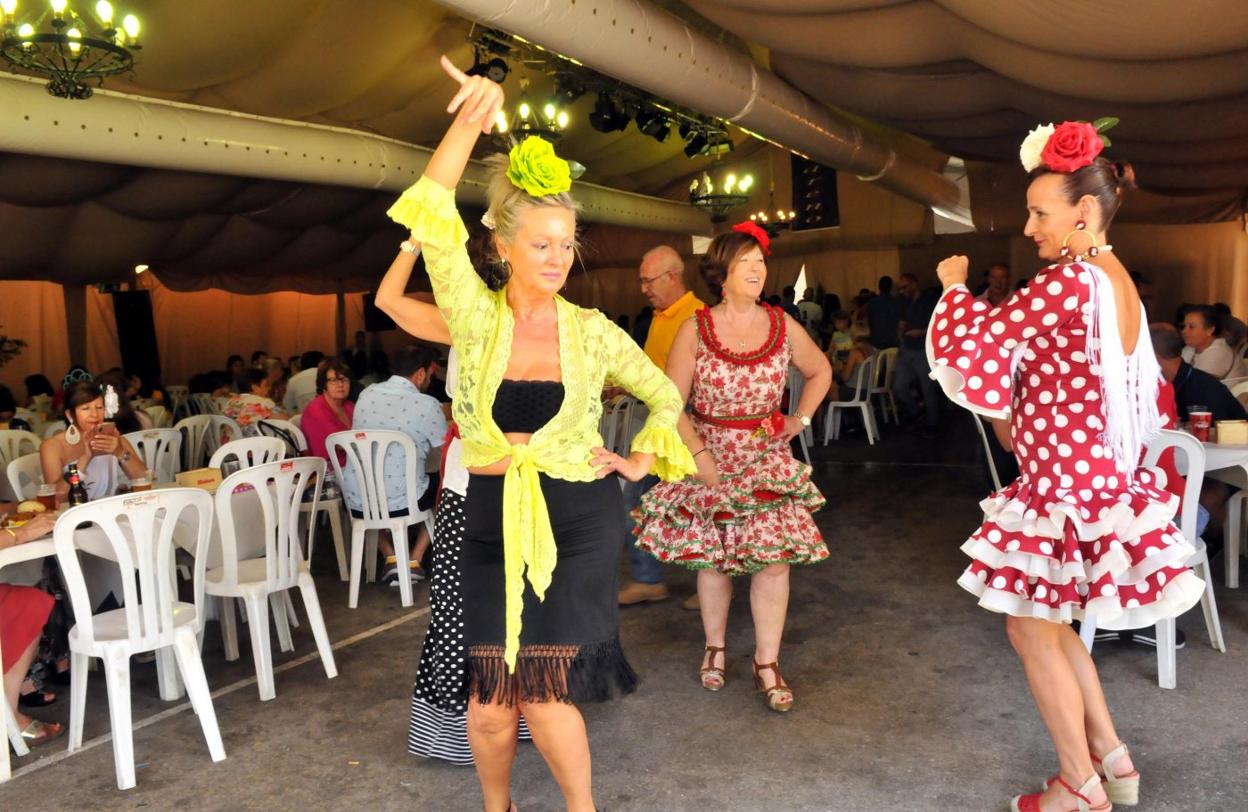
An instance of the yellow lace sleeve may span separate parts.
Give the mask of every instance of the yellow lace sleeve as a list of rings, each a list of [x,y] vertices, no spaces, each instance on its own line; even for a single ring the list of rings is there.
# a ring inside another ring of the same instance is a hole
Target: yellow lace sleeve
[[[602,341],[604,356],[608,363],[607,380],[620,386],[647,405],[650,415],[632,442],[631,451],[656,454],[656,461],[652,472],[664,481],[677,481],[696,472],[696,466],[690,452],[679,436],[676,426],[684,404],[674,383],[648,357],[630,336],[603,317]]]
[[[465,246],[468,235],[455,204],[454,193],[423,175],[414,185],[408,188],[386,213],[390,218],[410,230],[414,241],[419,242],[436,301],[448,323],[453,337],[457,337],[481,315],[480,308],[493,301],[491,292],[471,264]]]

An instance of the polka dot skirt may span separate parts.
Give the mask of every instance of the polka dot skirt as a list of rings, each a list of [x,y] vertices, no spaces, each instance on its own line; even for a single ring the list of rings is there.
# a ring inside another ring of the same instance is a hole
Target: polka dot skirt
[[[966,287],[949,288],[936,307],[928,335],[928,353],[936,379],[954,402],[983,415],[1010,420],[1012,441],[1022,477],[982,503],[986,521],[961,548],[974,560],[958,581],[989,610],[1067,623],[1093,613],[1102,629],[1139,628],[1182,613],[1199,601],[1204,583],[1183,565],[1194,550],[1172,523],[1179,499],[1164,490],[1165,474],[1152,468],[1121,472],[1102,438],[1106,420],[1101,395],[1101,371],[1087,337],[1093,313],[1093,272],[1081,265],[1051,266],[998,308],[974,300]]]

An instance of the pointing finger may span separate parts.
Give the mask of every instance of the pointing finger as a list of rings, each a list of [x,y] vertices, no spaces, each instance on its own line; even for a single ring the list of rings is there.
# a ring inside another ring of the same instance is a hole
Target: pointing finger
[[[441,65],[448,75],[462,85],[469,78],[466,74],[455,66],[444,53],[440,60]]]

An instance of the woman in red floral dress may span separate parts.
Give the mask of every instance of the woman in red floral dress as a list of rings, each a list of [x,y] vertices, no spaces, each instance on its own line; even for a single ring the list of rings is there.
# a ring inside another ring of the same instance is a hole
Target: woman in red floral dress
[[[638,512],[638,547],[665,561],[698,570],[698,595],[707,644],[700,677],[704,688],[717,692],[725,682],[725,639],[733,576],[751,575],[751,605],[755,627],[754,678],[772,710],[791,710],[794,696],[778,670],[778,656],[787,608],[789,566],[826,560],[829,551],[811,516],[825,501],[810,479],[810,468],[793,457],[788,442],[805,428],[831,384],[830,364],[802,327],[780,309],[756,304],[766,278],[767,234],[752,224],[743,224],[713,240],[701,264],[703,277],[722,302],[700,311],[677,331],[666,370],[692,408],[692,428],[684,438],[699,468],[698,479],[659,484],[647,493]],[[779,411],[791,361],[807,379],[795,415],[786,416]]]
[[[1105,243],[1105,232],[1133,178],[1129,167],[1098,157],[1102,145],[1096,127],[1079,121],[1035,130],[1020,152],[1033,178],[1026,197],[1030,214],[1025,233],[1035,241],[1040,257],[1055,262],[999,308],[975,301],[966,287],[967,258],[950,257],[937,270],[946,290],[933,315],[927,348],[934,376],[955,404],[1007,424],[1022,476],[982,503],[986,521],[962,547],[973,561],[958,581],[987,609],[1007,614],[1006,631],[1019,656],[1041,715],[1057,748],[1060,770],[1043,793],[1016,797],[1010,807],[1017,812],[1101,811],[1138,802],[1139,775],[1115,730],[1093,661],[1068,622],[1091,615],[1105,629],[1133,629],[1177,616],[1199,600],[1204,584],[1183,565],[1194,550],[1171,522],[1178,500],[1164,489],[1164,473],[1137,467],[1143,450],[1162,425],[1156,406],[1160,376],[1139,297],[1125,269]]]

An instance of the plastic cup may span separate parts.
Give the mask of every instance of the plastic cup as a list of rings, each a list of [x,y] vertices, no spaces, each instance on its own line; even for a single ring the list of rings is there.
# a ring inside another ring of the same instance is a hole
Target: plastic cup
[[[57,503],[56,486],[48,484],[42,484],[38,486],[36,493],[36,499],[41,504],[49,511],[56,511],[57,507]]]
[[[1205,410],[1189,410],[1189,416],[1191,421],[1192,433],[1196,438],[1202,442],[1208,442],[1210,429],[1212,424],[1212,412]]]
[[[149,469],[144,475],[133,479],[130,484],[130,489],[132,493],[136,493],[149,491],[153,488],[152,477],[152,473]]]

